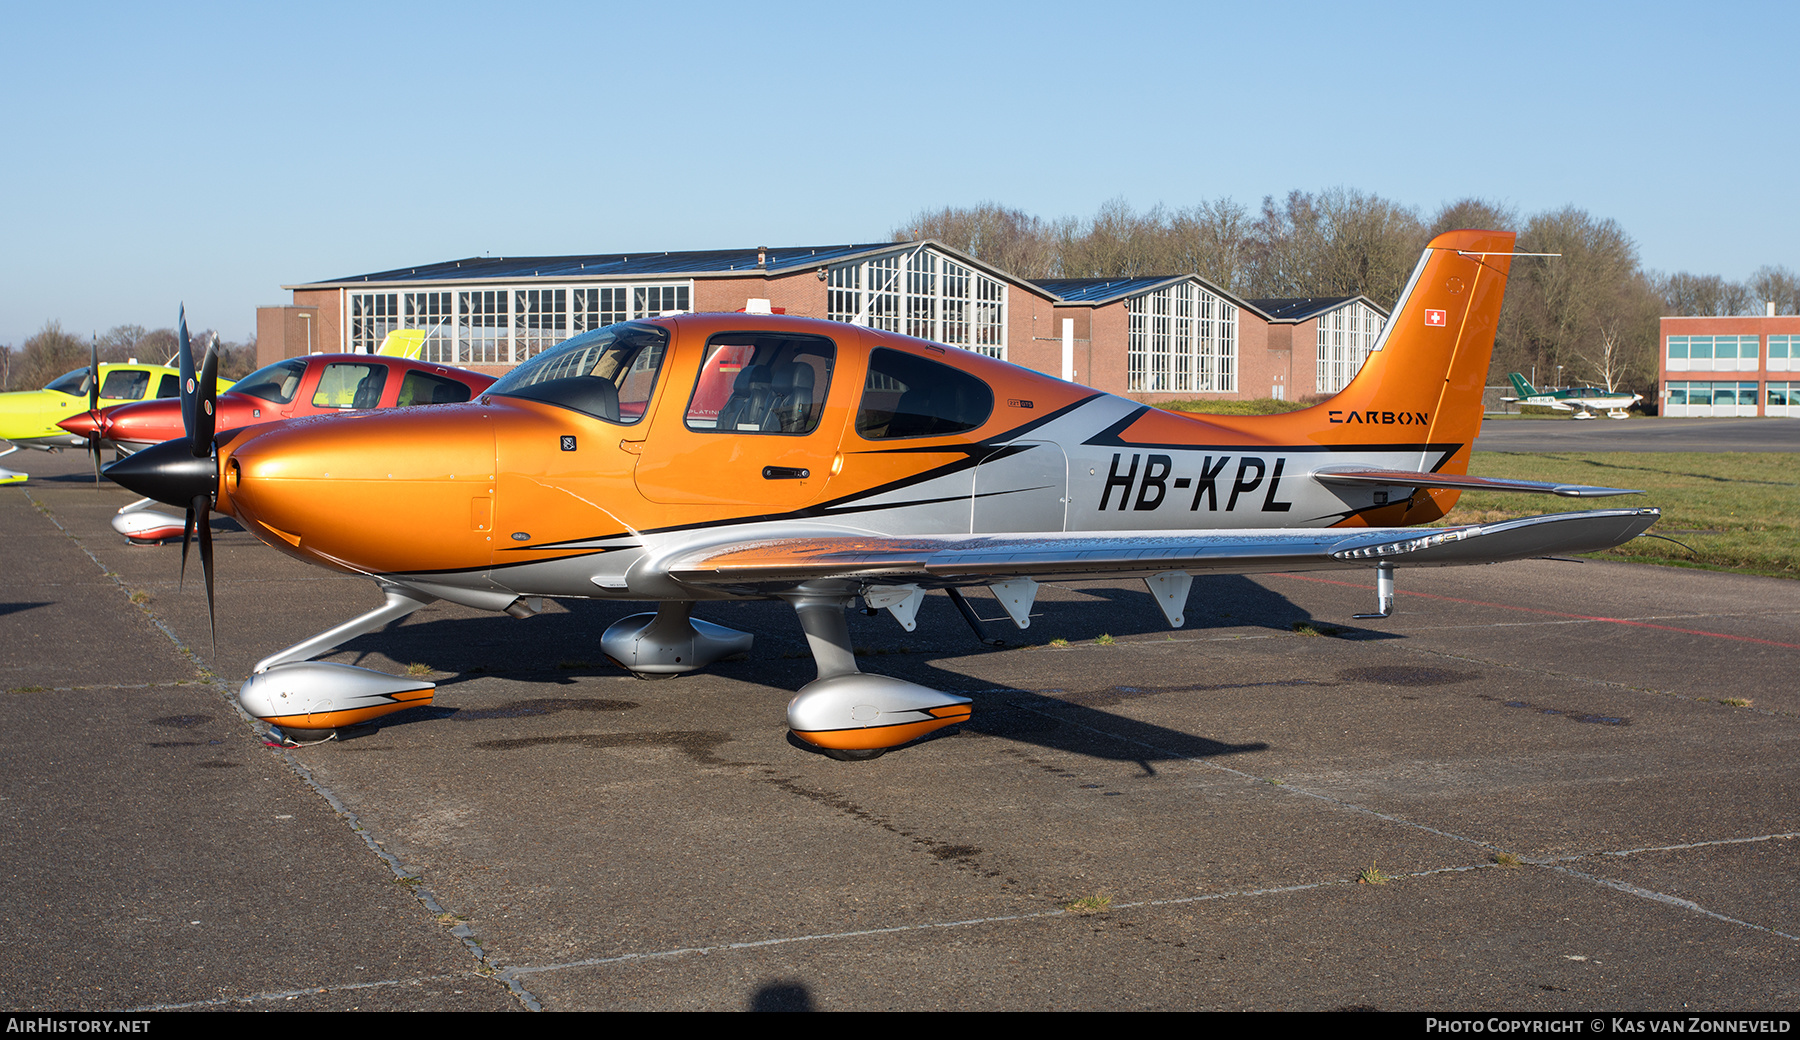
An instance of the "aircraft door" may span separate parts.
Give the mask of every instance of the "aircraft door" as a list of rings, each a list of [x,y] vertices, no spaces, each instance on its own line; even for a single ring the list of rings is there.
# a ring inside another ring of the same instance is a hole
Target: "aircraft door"
[[[644,446],[634,475],[638,488],[649,500],[671,504],[745,505],[761,509],[794,509],[820,500],[830,482],[844,418],[843,409],[830,407],[831,385],[840,360],[837,344],[827,336],[786,332],[744,331],[715,333],[707,339],[698,372],[683,408],[668,407],[682,399],[674,384]]]
[[[1026,441],[1004,445],[976,468],[972,512],[972,533],[1037,532],[1058,532],[1065,531],[1067,475],[1067,459],[1058,444]]]

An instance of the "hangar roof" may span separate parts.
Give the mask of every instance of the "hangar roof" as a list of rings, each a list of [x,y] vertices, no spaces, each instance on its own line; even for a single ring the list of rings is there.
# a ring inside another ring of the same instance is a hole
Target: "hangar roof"
[[[1385,317],[1389,312],[1364,296],[1324,298],[1274,298],[1254,299],[1245,301],[1269,317],[1271,321],[1281,323],[1298,323],[1328,312],[1349,303],[1359,300]]]
[[[643,253],[520,257],[474,257],[307,283],[308,288],[347,284],[449,281],[492,281],[528,278],[614,278],[636,276],[670,277],[679,276],[768,273],[835,262],[863,254],[887,251],[906,244],[890,242],[809,247],[763,247],[693,251],[647,251]],[[766,266],[758,267],[758,252],[766,254]]]
[[[1070,302],[1097,303],[1135,295],[1181,279],[1182,276],[1157,275],[1132,278],[1039,279],[1035,284],[1062,300]]]

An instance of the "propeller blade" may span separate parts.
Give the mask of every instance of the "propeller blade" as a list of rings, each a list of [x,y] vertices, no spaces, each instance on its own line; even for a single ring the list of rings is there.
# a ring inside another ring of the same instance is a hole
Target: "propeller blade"
[[[198,521],[200,560],[206,586],[209,618],[209,630],[214,650],[216,654],[216,617],[213,566],[212,540],[209,515],[211,504],[210,494],[196,495],[190,508]]]
[[[101,373],[98,358],[97,337],[91,341],[91,363],[88,389],[89,417],[98,422],[98,406]],[[100,442],[97,433],[89,433],[87,440],[93,467],[95,485],[101,484]]]
[[[185,307],[183,303],[178,323],[178,363],[181,382],[181,402],[184,430],[191,433],[194,427],[197,382],[194,362],[189,335],[185,320]]]
[[[191,454],[197,458],[209,457],[212,452],[215,421],[216,382],[219,362],[218,351],[218,338],[214,336],[201,365],[195,395],[196,402],[193,421],[189,426]]]
[[[184,588],[185,578],[185,569],[188,557],[189,547],[195,526],[196,512],[191,502],[187,509],[184,530],[180,575],[178,582],[178,589]]]

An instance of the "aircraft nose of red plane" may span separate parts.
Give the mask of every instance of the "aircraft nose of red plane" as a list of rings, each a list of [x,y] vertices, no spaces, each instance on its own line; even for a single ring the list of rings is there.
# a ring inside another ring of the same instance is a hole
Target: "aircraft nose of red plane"
[[[220,508],[234,512],[263,542],[303,558],[348,570],[371,573],[405,573],[486,566],[491,550],[495,463],[495,435],[482,407],[471,405],[325,416],[251,429],[220,447]]]
[[[91,412],[82,412],[62,420],[57,423],[59,427],[72,434],[84,437],[91,437],[101,429],[102,421]]]

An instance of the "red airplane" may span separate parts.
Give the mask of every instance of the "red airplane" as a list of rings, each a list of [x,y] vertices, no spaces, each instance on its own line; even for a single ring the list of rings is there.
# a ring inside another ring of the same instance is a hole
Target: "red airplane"
[[[468,401],[495,381],[493,377],[457,368],[391,356],[359,354],[329,354],[290,358],[268,365],[238,381],[216,399],[216,430],[223,431],[277,420],[349,411]],[[77,414],[57,424],[78,436],[98,438],[124,451],[136,451],[184,436],[182,405],[177,398],[165,398]]]
[[[550,597],[656,601],[659,610],[618,621],[600,639],[609,659],[646,678],[689,672],[750,647],[751,635],[690,617],[699,601],[776,597],[793,605],[820,673],[791,700],[786,717],[795,736],[838,758],[871,757],[971,716],[970,699],[859,670],[844,615],[854,601],[889,610],[908,631],[926,590],[987,585],[1022,629],[1042,579],[1141,576],[1172,626],[1180,626],[1194,574],[1371,568],[1378,579],[1376,617],[1392,612],[1394,565],[1445,566],[1600,550],[1638,536],[1660,516],[1656,509],[1607,509],[1429,530],[1404,527],[1441,518],[1466,487],[1584,497],[1631,493],[1620,489],[1475,478],[1466,474],[1514,240],[1508,232],[1457,231],[1438,236],[1426,249],[1366,364],[1345,391],[1313,408],[1271,417],[1181,416],[952,347],[841,323],[776,316],[701,313],[619,324],[578,336],[524,363],[469,404],[276,424],[214,436],[204,378],[188,394],[189,434],[110,465],[114,480],[160,501],[230,513],[271,547],[312,563],[372,578],[385,594],[385,605],[259,662],[238,695],[246,710],[297,739],[327,738],[336,729],[432,700],[433,684],[312,659],[438,599],[528,618]],[[211,604],[211,538],[200,523],[201,556]]]

